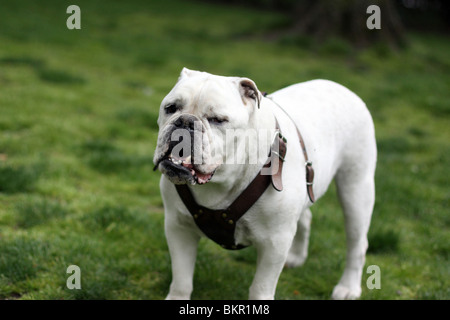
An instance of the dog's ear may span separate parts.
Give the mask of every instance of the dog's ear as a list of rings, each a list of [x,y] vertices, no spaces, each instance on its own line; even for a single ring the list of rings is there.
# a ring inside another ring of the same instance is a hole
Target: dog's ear
[[[180,73],[178,80],[179,82],[182,78],[186,77],[189,77],[192,71],[192,70],[189,69],[185,67],[184,66]]]
[[[200,75],[202,72],[194,70],[189,69],[185,67],[184,66],[181,72],[180,73],[180,77],[179,75],[178,81],[182,79],[183,78],[191,77],[195,75]]]
[[[259,109],[260,105],[260,102],[262,98],[262,96],[255,83],[251,79],[245,78],[241,78],[240,82],[239,83],[239,90],[244,104],[247,104],[250,100],[250,102],[255,104]]]

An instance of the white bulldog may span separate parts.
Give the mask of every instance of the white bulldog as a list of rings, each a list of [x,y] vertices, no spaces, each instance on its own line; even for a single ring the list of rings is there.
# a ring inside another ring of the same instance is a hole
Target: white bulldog
[[[158,122],[160,130],[154,158],[155,167],[163,173],[160,184],[165,210],[165,231],[172,263],[172,281],[167,299],[189,299],[193,288],[193,277],[198,241],[205,234],[200,230],[191,214],[177,192],[175,184],[187,184],[197,203],[212,210],[227,208],[247,187],[266,161],[273,135],[237,134],[231,139],[225,138],[227,133],[234,130],[265,132],[275,132],[276,120],[283,135],[287,140],[287,150],[282,173],[283,191],[278,191],[269,186],[262,195],[235,224],[234,238],[237,245],[254,245],[257,250],[257,269],[249,291],[249,299],[274,299],[278,278],[284,266],[293,267],[302,265],[307,257],[312,205],[307,192],[304,154],[298,141],[296,125],[304,138],[307,153],[315,172],[313,188],[316,200],[323,196],[334,177],[344,213],[347,239],[347,253],[344,273],[332,293],[332,299],[354,299],[360,297],[362,273],[368,244],[367,237],[375,197],[374,176],[377,153],[373,121],[363,101],[348,89],[331,81],[317,80],[296,84],[280,90],[264,98],[252,80],[246,78],[218,76],[184,68],[175,86],[162,101]],[[190,139],[188,152],[173,152],[182,143]],[[249,161],[250,156],[256,157],[256,161]],[[181,130],[188,134],[175,133]]]

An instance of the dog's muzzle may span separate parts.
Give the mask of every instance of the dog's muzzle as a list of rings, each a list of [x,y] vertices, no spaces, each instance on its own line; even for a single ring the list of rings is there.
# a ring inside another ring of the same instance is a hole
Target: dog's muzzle
[[[197,167],[203,163],[202,155],[203,149],[202,144],[205,128],[201,120],[192,114],[182,114],[168,124],[162,133],[162,142],[166,151],[156,160],[154,170],[158,168],[175,184],[182,184],[186,183],[195,184],[204,184],[210,181],[215,172],[203,172]]]

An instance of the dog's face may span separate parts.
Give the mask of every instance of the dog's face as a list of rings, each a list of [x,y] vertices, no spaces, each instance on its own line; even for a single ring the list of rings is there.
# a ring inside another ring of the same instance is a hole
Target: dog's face
[[[153,160],[156,168],[159,168],[174,184],[205,184],[211,180],[215,172],[222,164],[226,163],[226,145],[225,132],[229,129],[246,129],[251,124],[252,114],[259,105],[261,96],[255,84],[252,80],[245,78],[215,76],[204,72],[193,71],[183,68],[177,83],[167,96],[162,101],[158,120],[159,130],[158,141]]]

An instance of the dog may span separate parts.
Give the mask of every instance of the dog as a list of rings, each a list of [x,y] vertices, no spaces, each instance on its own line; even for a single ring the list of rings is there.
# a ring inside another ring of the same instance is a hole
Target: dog
[[[334,178],[344,214],[347,243],[346,265],[342,276],[332,292],[332,299],[358,299],[361,294],[361,281],[368,241],[367,236],[375,199],[375,187],[374,178],[377,156],[374,124],[366,105],[358,96],[343,86],[328,80],[314,80],[289,86],[266,96],[259,91],[254,81],[248,78],[220,76],[183,68],[176,84],[161,103],[158,121],[159,133],[153,160],[156,168],[162,172],[160,186],[165,212],[165,233],[171,258],[172,280],[166,299],[189,299],[193,290],[193,278],[198,240],[205,236],[214,239],[215,233],[224,231],[219,227],[210,231],[208,223],[203,227],[196,223],[196,217],[181,196],[181,186],[190,193],[198,208],[208,208],[212,213],[228,207],[245,191],[267,162],[274,133],[286,141],[287,151],[279,162],[282,167],[282,191],[269,185],[259,197],[233,225],[232,238],[237,246],[255,246],[258,255],[256,272],[249,290],[249,299],[274,299],[278,279],[283,268],[300,266],[306,261],[312,215],[310,208],[315,200],[321,198]],[[253,134],[235,134],[232,139],[226,139],[226,132],[266,132],[260,136]],[[314,182],[308,181],[304,163],[314,169]],[[301,133],[304,146],[298,140]],[[310,195],[310,185],[314,194]]]

